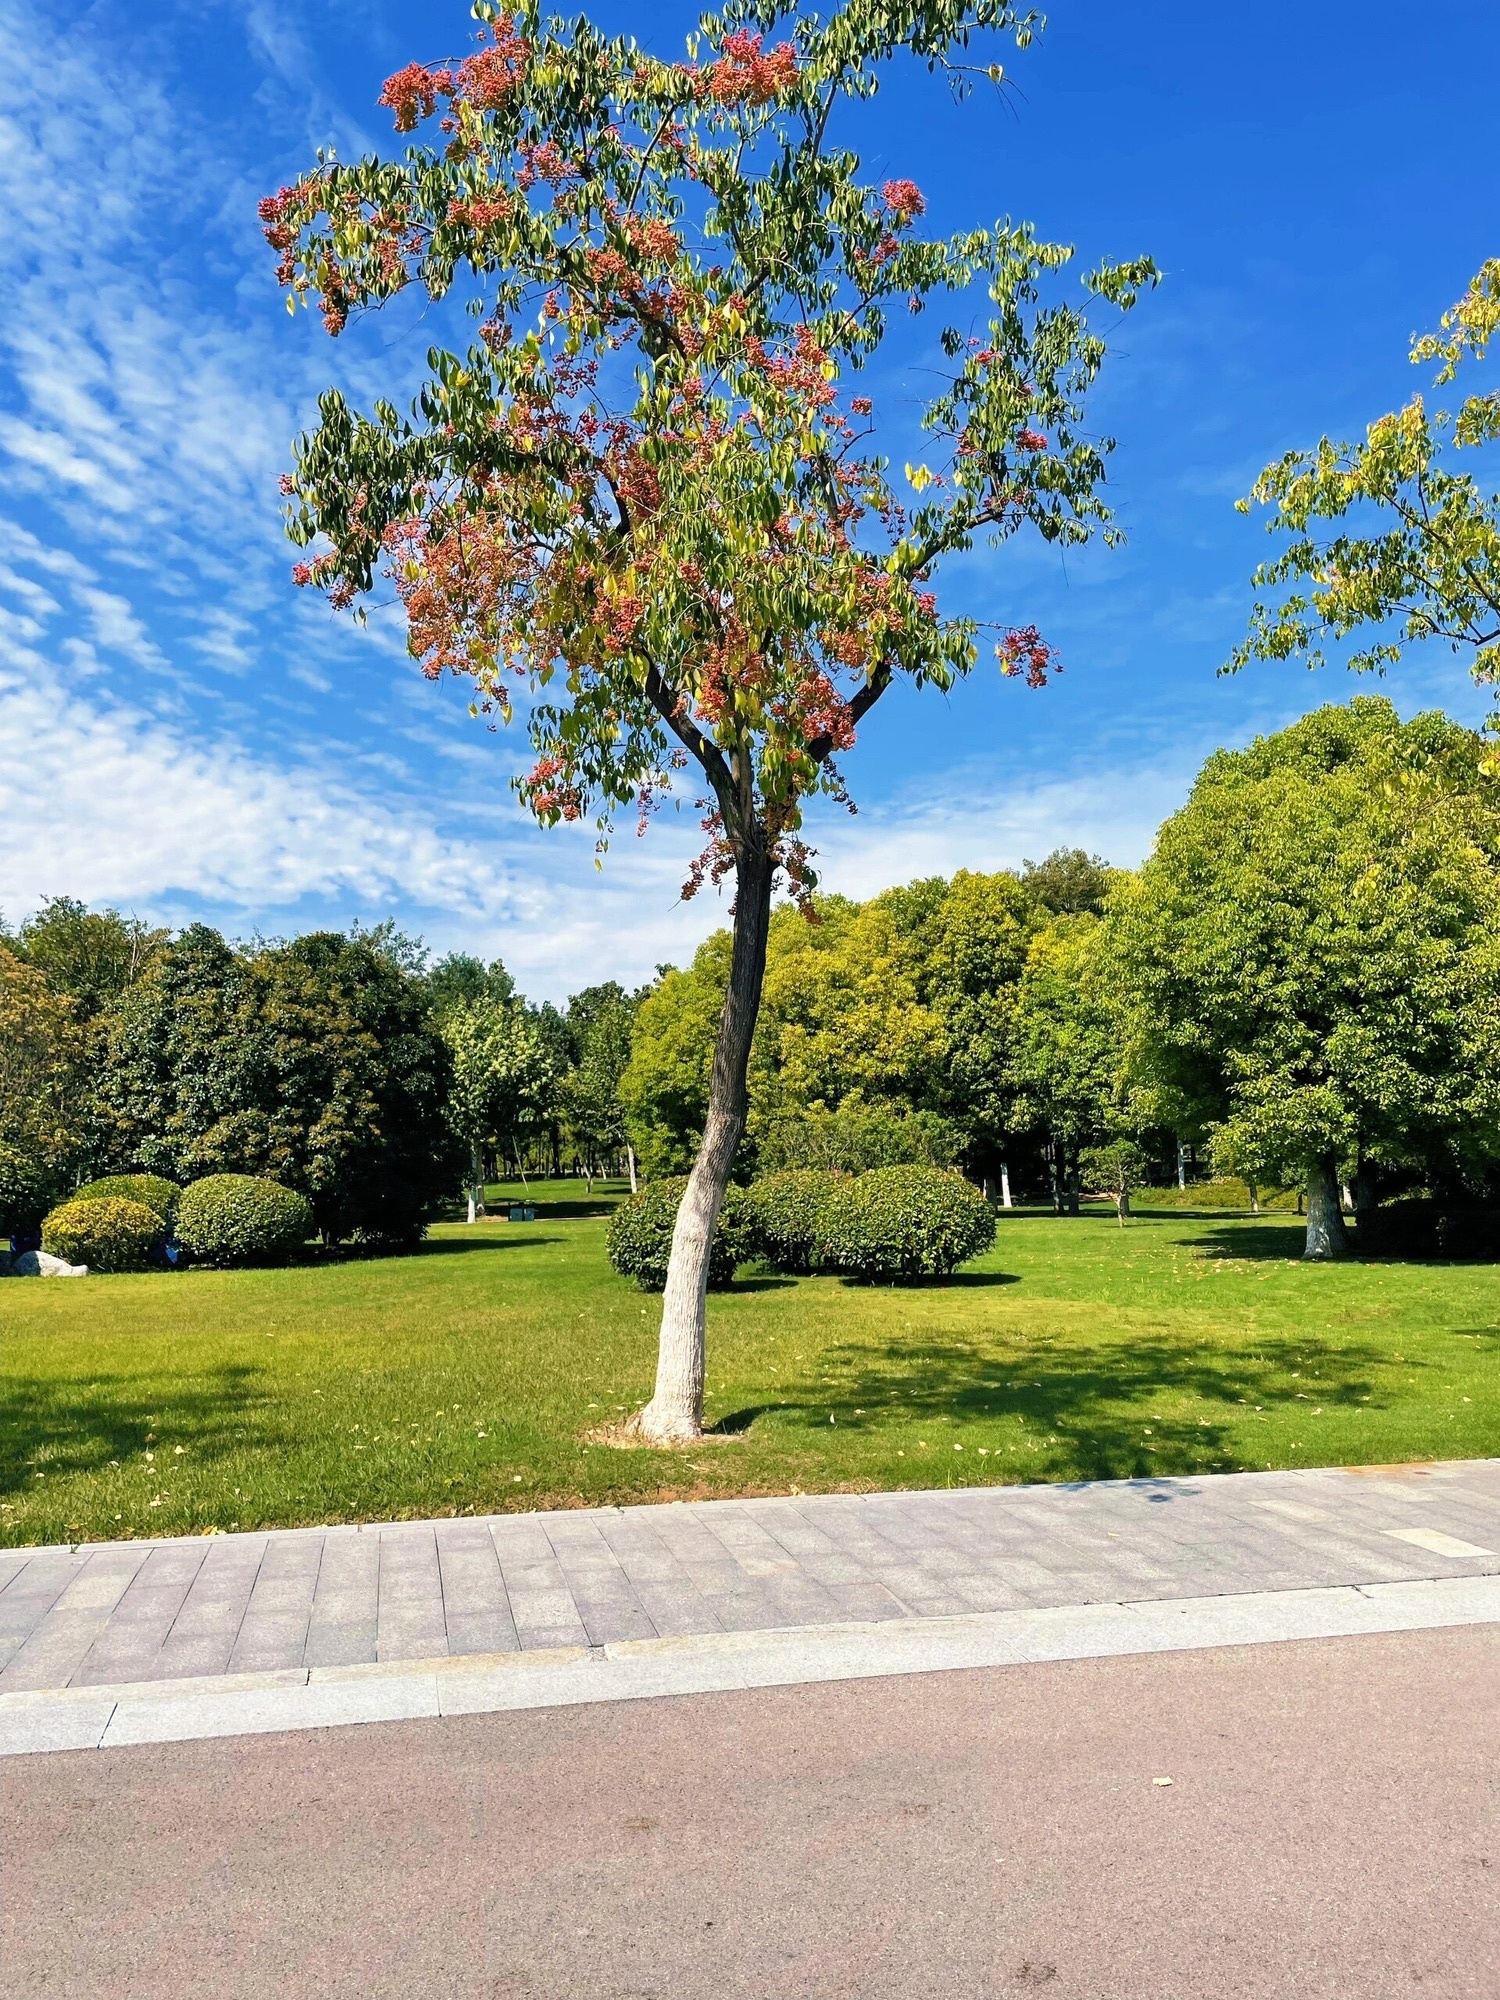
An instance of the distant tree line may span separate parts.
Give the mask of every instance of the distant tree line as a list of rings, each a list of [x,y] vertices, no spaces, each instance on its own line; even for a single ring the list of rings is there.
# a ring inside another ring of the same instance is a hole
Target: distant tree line
[[[1075,848],[1011,870],[920,880],[859,903],[832,896],[774,912],[739,1171],[954,1163],[1000,1198],[1041,1198],[1074,1212],[1084,1191],[1128,1192],[1173,1178],[1184,1147],[1210,1171],[1302,1194],[1310,1255],[1340,1254],[1348,1205],[1369,1225],[1383,1202],[1421,1188],[1451,1208],[1500,1197],[1500,757],[1489,738],[1433,713],[1403,723],[1388,701],[1363,696],[1209,761],[1140,871],[1118,870]],[[21,1229],[78,1179],[106,1171],[268,1174],[305,1195],[327,1240],[405,1244],[464,1190],[476,1215],[488,1180],[515,1173],[681,1173],[701,1138],[731,939],[714,933],[685,968],[665,967],[636,995],[609,981],[556,1006],[527,1004],[502,964],[455,953],[435,961],[391,927],[241,946],[200,925],[174,935],[57,898],[0,941],[0,1224]]]
[[[627,1168],[629,1155],[615,1088],[628,1053],[633,1002],[616,984],[593,987],[560,1009],[526,1004],[502,965],[455,953],[431,963],[421,946],[387,925],[346,935],[319,931],[284,943],[233,944],[203,924],[172,933],[56,897],[11,934],[0,924],[0,1231],[29,1237],[48,1208],[78,1183],[115,1171],[157,1173],[179,1183],[222,1172],[269,1176],[306,1197],[324,1241],[408,1247],[466,1184],[474,1208],[482,1206],[484,1180],[506,1171]]]
[[[1075,849],[1021,869],[918,882],[858,904],[823,897],[812,927],[788,909],[773,917],[765,992],[752,1060],[748,1155],[756,1164],[860,1168],[902,1160],[956,1161],[974,1178],[1076,1209],[1085,1184],[1127,1203],[1130,1188],[1172,1178],[1183,1153],[1258,1190],[1294,1186],[1307,1213],[1308,1255],[1341,1254],[1346,1205],[1373,1221],[1378,1204],[1420,1188],[1450,1209],[1496,1200],[1500,1187],[1500,758],[1491,739],[1433,713],[1404,724],[1387,700],[1365,697],[1319,710],[1282,732],[1212,758],[1139,872],[1116,870]],[[712,1031],[727,966],[728,934],[710,937],[686,971],[667,971],[642,1004],[622,1093],[628,1121],[651,1171],[677,1171],[690,1156],[704,1114]]]

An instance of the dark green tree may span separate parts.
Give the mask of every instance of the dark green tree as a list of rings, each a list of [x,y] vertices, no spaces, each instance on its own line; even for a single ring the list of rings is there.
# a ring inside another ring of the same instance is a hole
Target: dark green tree
[[[112,1029],[109,1061],[98,1094],[115,1162],[186,1181],[211,1172],[267,1174],[307,1195],[324,1238],[408,1245],[458,1183],[461,1156],[445,1119],[450,1067],[419,978],[365,940],[324,932],[248,953],[236,951],[206,926],[193,926],[167,948],[129,992]]]
[[[1500,772],[1485,739],[1436,713],[1403,723],[1388,700],[1364,697],[1316,711],[1288,729],[1207,761],[1187,805],[1165,824],[1136,887],[1116,898],[1111,920],[1133,1005],[1134,1068],[1164,1124],[1211,1140],[1216,1161],[1256,1182],[1307,1183],[1307,1256],[1334,1257],[1345,1248],[1339,1182],[1413,1168],[1442,1182],[1491,1172],[1500,1143],[1500,1076],[1491,1057],[1500,998],[1493,941],[1500,921]]]

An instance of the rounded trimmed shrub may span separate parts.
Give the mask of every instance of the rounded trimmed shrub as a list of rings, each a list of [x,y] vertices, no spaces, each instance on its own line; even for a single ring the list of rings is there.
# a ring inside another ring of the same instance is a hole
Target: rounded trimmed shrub
[[[222,1173],[197,1180],[185,1188],[178,1205],[175,1229],[179,1243],[197,1260],[218,1265],[254,1265],[286,1261],[300,1250],[313,1229],[313,1211],[304,1197],[271,1178]]]
[[[89,1183],[75,1191],[70,1202],[122,1199],[151,1208],[169,1228],[182,1191],[178,1184],[161,1176],[143,1173],[107,1176]]]
[[[747,1191],[746,1201],[757,1249],[778,1272],[803,1275],[814,1268],[818,1223],[824,1203],[833,1193],[848,1184],[846,1177],[830,1169],[788,1169],[757,1179]]]
[[[67,1201],[52,1210],[42,1222],[42,1248],[49,1254],[102,1273],[143,1271],[157,1261],[165,1227],[163,1219],[155,1210],[139,1202],[107,1197],[98,1199]]]
[[[664,1290],[676,1216],[687,1184],[687,1176],[676,1176],[649,1183],[615,1210],[608,1228],[606,1245],[611,1264],[620,1275],[630,1278],[644,1291]],[[755,1254],[755,1237],[744,1190],[733,1184],[727,1189],[710,1252],[709,1288],[725,1289],[732,1281],[736,1268]]]
[[[869,1281],[900,1282],[945,1276],[992,1244],[997,1226],[993,1210],[983,1194],[957,1172],[920,1166],[895,1166],[873,1170],[831,1192],[821,1207],[814,1254],[820,1267]]]

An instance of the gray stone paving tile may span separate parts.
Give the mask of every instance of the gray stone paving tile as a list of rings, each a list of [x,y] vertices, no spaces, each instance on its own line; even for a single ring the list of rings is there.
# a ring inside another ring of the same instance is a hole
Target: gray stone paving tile
[[[265,1549],[236,1633],[227,1669],[232,1672],[262,1671],[302,1665],[323,1549],[322,1538],[273,1535],[267,1537]]]
[[[520,1643],[492,1538],[482,1526],[466,1535],[439,1535],[438,1550],[448,1651],[453,1654],[518,1650]]]
[[[266,1554],[265,1538],[236,1539],[212,1543],[162,1646],[161,1670],[164,1676],[226,1672]]]
[[[543,1561],[511,1562],[502,1555],[502,1566],[511,1614],[521,1648],[586,1644],[591,1643],[555,1556]]]
[[[344,1537],[329,1536],[322,1545],[322,1555],[301,1663],[310,1666],[354,1665],[376,1660],[379,1599],[380,1541],[376,1533]]]
[[[178,1544],[155,1544],[122,1595],[112,1615],[72,1677],[72,1685],[93,1685],[148,1678],[154,1675],[161,1648],[205,1558],[208,1544],[200,1543],[188,1548]]]
[[[666,1579],[632,1579],[637,1598],[659,1637],[671,1637],[711,1632],[725,1629],[710,1603],[688,1581],[678,1582]]]
[[[379,1597],[377,1632],[377,1657],[381,1660],[438,1657],[447,1652],[447,1627],[438,1547],[432,1528],[402,1528],[383,1531],[380,1537]]]
[[[0,1675],[0,1692],[62,1687],[70,1681],[104,1630],[139,1567],[139,1561],[124,1563],[101,1556],[86,1562],[41,1619],[37,1619]]]
[[[487,1524],[502,1567],[510,1561],[527,1562],[550,1559],[553,1553],[552,1546],[538,1517],[498,1517]]]
[[[585,1644],[669,1634],[941,1616],[1021,1605],[1133,1601],[1500,1572],[1500,1556],[1449,1561],[1391,1537],[1392,1527],[1431,1526],[1482,1547],[1500,1546],[1500,1460],[1371,1475],[1328,1468],[1047,1488],[1009,1486],[610,1509],[132,1545],[0,1554],[0,1689],[205,1675],[230,1671]]]

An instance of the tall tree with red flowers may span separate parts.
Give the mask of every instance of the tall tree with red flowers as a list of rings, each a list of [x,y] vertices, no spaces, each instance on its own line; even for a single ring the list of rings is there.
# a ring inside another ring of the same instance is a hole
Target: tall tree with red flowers
[[[518,790],[544,825],[594,816],[603,839],[617,808],[648,816],[683,773],[699,794],[707,845],[684,890],[734,876],[734,941],[704,1137],[675,1226],[654,1397],[634,1422],[645,1440],[669,1443],[701,1432],[708,1245],[746,1119],[746,1068],[761,990],[773,887],[805,899],[815,880],[800,828],[810,796],[846,797],[840,763],[864,717],[899,678],[947,690],[975,666],[981,635],[974,620],[943,615],[931,583],[941,557],[1030,528],[1064,546],[1114,532],[1100,494],[1109,444],[1083,432],[1083,399],[1105,355],[1079,304],[1042,291],[1072,253],[1008,222],[939,239],[922,235],[923,196],[910,179],[867,185],[843,134],[893,59],[946,73],[958,98],[1001,67],[975,60],[974,36],[1000,30],[1026,45],[1036,22],[1004,0],[846,0],[824,19],[766,0],[731,0],[673,64],[525,0],[509,12],[479,0],[474,52],[393,75],[380,97],[412,144],[401,158],[319,164],[261,206],[291,303],[316,304],[331,335],[415,284],[436,301],[458,294],[479,323],[466,352],[432,349],[429,378],[408,415],[381,401],[365,416],[330,390],[286,480],[291,537],[310,552],[297,578],[351,608],[386,574],[405,608],[411,649],[431,679],[452,672],[472,682],[476,709],[506,719],[522,704],[537,760]],[[954,304],[934,343],[938,390],[921,417],[930,446],[901,482],[876,446],[873,399],[849,388],[886,339],[891,312],[918,312],[937,294]],[[1030,625],[998,635],[999,669],[1040,685],[1057,663]],[[1145,259],[1093,270],[1081,289],[1124,310],[1156,273]]]

